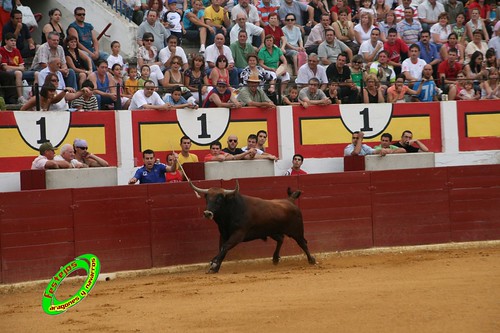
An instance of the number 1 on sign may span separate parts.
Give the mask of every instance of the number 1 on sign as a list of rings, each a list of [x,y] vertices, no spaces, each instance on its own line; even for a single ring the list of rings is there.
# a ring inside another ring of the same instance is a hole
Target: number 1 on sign
[[[372,131],[373,131],[373,128],[370,127],[369,122],[369,110],[368,108],[364,108],[363,110],[359,112],[363,117],[363,128],[362,128],[359,130],[365,132]]]
[[[40,126],[40,139],[36,141],[40,144],[47,142],[48,141],[46,135],[46,120],[44,116],[37,121],[36,120],[36,124]]]
[[[206,113],[204,113],[196,119],[201,122],[201,134],[197,136],[199,137],[197,138],[208,138],[212,137],[207,133],[207,126]]]

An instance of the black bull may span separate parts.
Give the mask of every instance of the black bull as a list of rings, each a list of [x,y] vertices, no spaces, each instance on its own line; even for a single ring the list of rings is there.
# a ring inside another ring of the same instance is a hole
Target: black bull
[[[279,254],[285,235],[293,238],[306,254],[310,264],[316,264],[315,258],[310,254],[304,234],[304,228],[301,210],[296,206],[294,201],[300,196],[300,191],[292,192],[288,190],[289,197],[285,199],[266,200],[239,194],[239,186],[237,181],[235,190],[227,190],[220,188],[200,189],[190,182],[191,186],[196,192],[205,196],[207,204],[204,216],[215,221],[218,227],[220,235],[219,253],[211,260],[209,273],[217,273],[228,251],[239,243],[259,239],[266,240],[268,236],[276,241],[277,245],[273,255],[273,263],[278,265],[280,258]]]

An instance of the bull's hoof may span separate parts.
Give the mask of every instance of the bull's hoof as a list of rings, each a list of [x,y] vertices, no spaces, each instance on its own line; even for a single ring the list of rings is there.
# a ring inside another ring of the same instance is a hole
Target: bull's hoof
[[[273,263],[274,265],[278,265],[280,261],[280,257],[276,257],[278,258],[273,258]]]
[[[208,271],[207,270],[207,274],[213,274],[218,273],[218,272],[220,268],[220,266],[213,262],[210,262],[210,267]]]
[[[312,257],[308,260],[309,264],[314,265],[316,264],[316,259],[313,257]]]

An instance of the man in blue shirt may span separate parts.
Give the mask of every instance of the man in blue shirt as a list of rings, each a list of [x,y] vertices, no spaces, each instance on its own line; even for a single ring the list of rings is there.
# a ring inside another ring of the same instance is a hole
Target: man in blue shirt
[[[129,184],[135,184],[138,180],[141,184],[148,183],[165,183],[166,181],[165,173],[175,171],[175,164],[171,166],[168,166],[162,163],[156,163],[154,150],[149,149],[143,150],[143,156],[144,166],[138,169],[133,177],[129,180]]]
[[[441,58],[439,54],[437,46],[431,42],[431,35],[429,30],[424,30],[421,34],[420,40],[417,44],[420,48],[420,59],[423,59],[427,64],[431,65],[436,75],[437,73],[437,65],[441,62]]]
[[[68,26],[67,33],[68,36],[74,36],[78,38],[78,48],[87,53],[88,56],[95,62],[100,59],[107,60],[109,54],[108,54],[99,50],[99,43],[97,39],[97,34],[92,24],[85,22],[86,12],[84,8],[80,7],[76,7],[74,10],[75,21]]]
[[[414,85],[413,89],[417,90],[422,83],[422,88],[420,94],[414,96],[414,101],[427,102],[437,101],[438,97],[437,88],[432,76],[433,70],[432,66],[428,64],[424,66],[422,73],[422,81],[417,81]]]

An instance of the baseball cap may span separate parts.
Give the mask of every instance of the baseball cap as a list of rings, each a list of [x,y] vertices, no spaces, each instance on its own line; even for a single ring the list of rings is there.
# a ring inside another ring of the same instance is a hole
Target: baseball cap
[[[50,150],[54,151],[56,150],[50,142],[46,142],[42,144],[41,144],[39,148],[40,155],[43,155],[46,151]]]
[[[88,145],[86,141],[87,140],[80,139],[76,138],[78,139],[75,139],[73,145],[76,147],[88,147]]]
[[[217,83],[218,86],[219,84],[222,85],[226,85],[227,87],[227,82],[224,80],[218,80]]]
[[[168,4],[178,3],[177,2],[176,0],[168,0]]]

